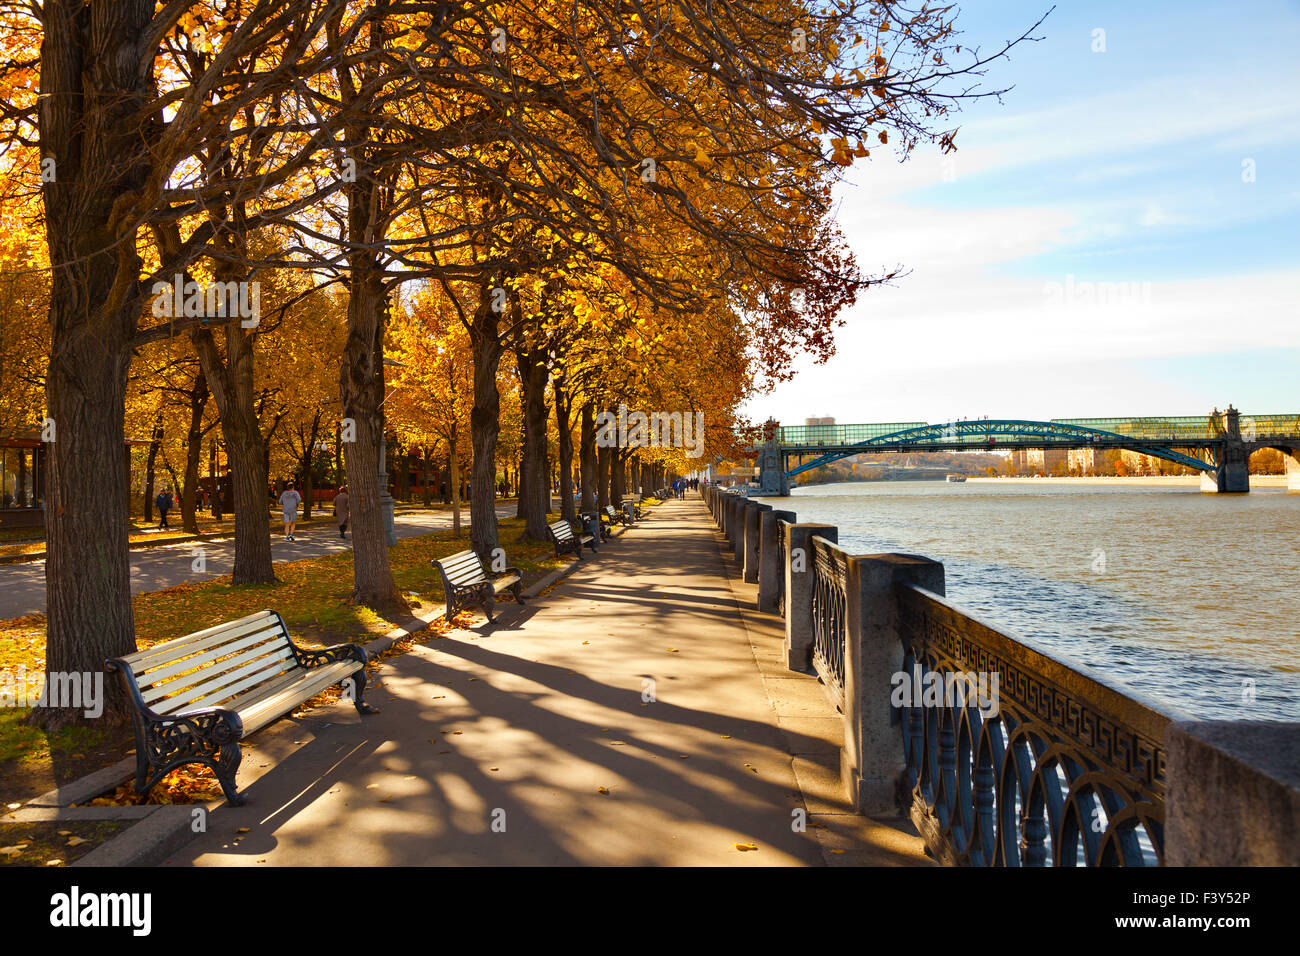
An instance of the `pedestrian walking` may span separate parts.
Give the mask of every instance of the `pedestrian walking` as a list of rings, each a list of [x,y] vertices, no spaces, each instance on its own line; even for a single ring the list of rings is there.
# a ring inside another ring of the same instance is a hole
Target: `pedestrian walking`
[[[159,530],[166,529],[169,527],[167,523],[167,515],[173,506],[173,499],[171,493],[167,488],[160,491],[155,500],[155,506],[158,508],[160,516]]]
[[[340,538],[346,540],[346,533],[349,517],[349,497],[346,485],[341,485],[334,498],[334,512],[338,525]]]
[[[295,488],[294,483],[290,480],[279,499],[282,510],[285,538],[289,541],[295,541],[294,532],[296,527],[298,507],[302,500],[301,496]]]

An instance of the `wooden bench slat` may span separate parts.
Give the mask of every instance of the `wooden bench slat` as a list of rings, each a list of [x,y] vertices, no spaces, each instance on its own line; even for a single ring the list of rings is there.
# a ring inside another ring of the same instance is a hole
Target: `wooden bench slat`
[[[155,669],[142,672],[133,668],[138,686],[142,689],[166,683],[177,675],[182,674],[188,670],[207,665],[226,655],[237,653],[245,648],[263,644],[283,643],[287,646],[289,640],[277,623],[276,627],[259,632],[229,644],[217,644],[211,647],[197,648],[201,652],[192,657],[184,658],[173,663],[161,664]]]
[[[260,627],[279,626],[278,615],[271,611],[261,611],[231,623],[219,625],[161,643],[121,658],[138,673],[152,667],[169,661],[152,659],[170,656],[171,660],[181,648],[201,644],[207,646],[213,643],[209,638],[217,641],[236,638]]]
[[[274,689],[268,693],[258,693],[256,697],[241,698],[233,702],[232,710],[239,714],[244,725],[244,737],[249,736],[287,712],[330,686],[339,682],[358,670],[359,664],[345,661],[326,665],[306,671],[298,671],[303,678],[294,682],[287,688]]]
[[[237,696],[239,691],[298,668],[297,662],[290,649],[286,648],[273,656],[269,662],[260,660],[239,671],[224,674],[218,681],[196,686],[174,697],[165,698],[154,710],[166,714],[185,709],[197,710],[221,705]]]
[[[303,680],[304,676],[313,672],[300,668],[292,668],[253,687],[234,694],[230,699],[215,706],[238,713],[241,707],[246,708],[255,706],[264,699],[271,697]],[[207,708],[189,705],[173,711],[167,716],[178,716],[196,712]],[[251,732],[246,729],[244,736],[248,736]]]
[[[478,583],[482,583],[486,578],[481,567],[476,567],[472,569],[462,569],[458,571],[448,571],[444,568],[444,572],[451,583],[458,586]]]
[[[277,641],[262,643],[238,653],[229,658],[177,675],[166,681],[152,685],[146,691],[141,683],[141,695],[147,704],[165,697],[179,697],[189,688],[202,688],[207,685],[218,686],[223,679],[228,682],[237,674],[250,673],[249,667],[260,660],[263,666],[270,667],[275,660],[293,656],[288,639],[281,638]]]

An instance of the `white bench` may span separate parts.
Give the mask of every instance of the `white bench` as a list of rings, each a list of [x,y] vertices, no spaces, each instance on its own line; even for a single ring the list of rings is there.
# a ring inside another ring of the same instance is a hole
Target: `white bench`
[[[341,684],[360,714],[377,713],[377,709],[363,703],[367,653],[360,645],[344,644],[320,650],[301,649],[292,641],[278,612],[266,610],[159,644],[143,651],[106,661],[108,668],[120,673],[132,702],[137,756],[136,791],[144,795],[173,768],[192,763],[206,764],[214,771],[230,806],[242,805],[244,800],[235,787],[235,777],[242,758],[240,742],[330,686]]]
[[[593,536],[585,532],[579,535],[575,535],[568,521],[560,520],[549,525],[548,530],[556,549],[557,557],[566,551],[572,551],[578,559],[582,559],[581,548],[585,544],[595,553],[596,545]]]
[[[476,552],[467,550],[442,559],[432,559],[431,563],[441,575],[446,607],[444,615],[449,622],[459,610],[476,605],[481,606],[485,611],[488,621],[492,622],[495,599],[504,591],[509,590],[518,604],[525,604],[522,594],[522,573],[518,568],[507,567],[503,574],[493,579],[488,579],[481,560]]]

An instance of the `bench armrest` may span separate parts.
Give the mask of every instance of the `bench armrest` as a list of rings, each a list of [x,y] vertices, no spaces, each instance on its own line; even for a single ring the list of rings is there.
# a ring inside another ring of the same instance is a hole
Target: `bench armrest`
[[[236,742],[243,736],[243,724],[239,714],[219,706],[177,715],[154,715],[146,721],[146,740],[156,744],[193,735],[207,742],[217,745]]]
[[[369,661],[369,655],[363,646],[354,644],[343,644],[321,649],[309,649],[301,648],[291,640],[290,644],[299,664],[308,669],[342,661],[354,661],[363,666]]]

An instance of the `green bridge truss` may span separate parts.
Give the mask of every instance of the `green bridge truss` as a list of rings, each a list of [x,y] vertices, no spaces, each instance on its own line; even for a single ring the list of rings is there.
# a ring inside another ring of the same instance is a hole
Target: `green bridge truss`
[[[1190,417],[1062,419],[1045,422],[1018,420],[970,420],[940,424],[914,423],[796,426],[775,428],[775,436],[783,455],[818,455],[787,472],[788,478],[843,458],[866,452],[887,452],[1073,448],[1126,449],[1203,471],[1215,471],[1216,463],[1189,453],[1210,453],[1230,441],[1219,418],[1207,415]],[[1300,414],[1240,416],[1240,441],[1256,447],[1300,448]]]

